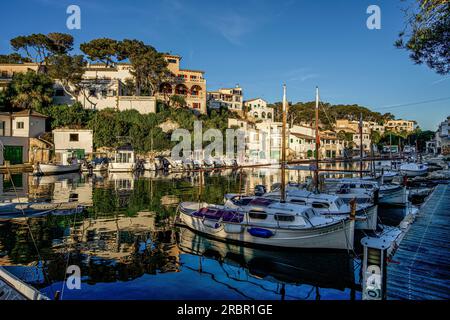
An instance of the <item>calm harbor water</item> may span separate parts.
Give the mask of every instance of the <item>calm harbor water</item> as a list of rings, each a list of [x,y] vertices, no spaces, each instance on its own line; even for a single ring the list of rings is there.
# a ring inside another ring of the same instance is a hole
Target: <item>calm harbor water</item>
[[[80,214],[0,218],[0,264],[51,297],[59,290],[63,299],[326,299],[360,299],[359,272],[360,259],[345,252],[326,252],[267,250],[238,246],[206,238],[174,225],[177,203],[195,200],[221,204],[225,193],[252,192],[255,185],[262,184],[269,186],[280,181],[278,170],[267,168],[238,171],[209,172],[200,177],[199,173],[159,174],[147,172],[140,176],[126,173],[88,176],[77,174],[37,178],[27,174],[0,177],[0,201],[32,201],[72,202],[86,206]],[[65,271],[68,265],[79,265],[82,273],[81,290],[70,290],[64,285],[66,277]],[[289,171],[289,181],[304,181],[311,173],[304,171]],[[392,216],[389,209],[382,209],[385,217],[401,216],[404,212],[399,208]],[[44,261],[45,269],[39,261]]]

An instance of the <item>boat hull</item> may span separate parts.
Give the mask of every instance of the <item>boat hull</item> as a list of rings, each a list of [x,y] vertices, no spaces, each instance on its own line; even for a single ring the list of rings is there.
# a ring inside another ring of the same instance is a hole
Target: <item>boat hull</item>
[[[109,163],[108,166],[108,171],[113,172],[133,172],[135,169],[135,165],[132,163]]]
[[[405,205],[407,202],[407,197],[406,188],[404,187],[399,187],[393,190],[385,190],[387,191],[380,190],[380,195],[379,202],[380,204],[401,205]]]
[[[36,175],[55,175],[69,173],[75,172],[79,172],[82,165],[78,164],[66,165],[44,164],[40,164],[35,168],[34,173]]]
[[[316,249],[334,249],[353,250],[354,228],[354,221],[348,220],[343,220],[339,223],[316,228],[298,229],[261,227],[271,232],[273,236],[267,238],[253,235],[248,230],[258,227],[243,224],[223,223],[216,222],[214,227],[209,223],[205,223],[203,219],[190,215],[179,210],[179,219],[181,224],[193,230],[217,239],[256,245],[275,247],[295,248]]]
[[[358,210],[356,213],[356,221],[354,226],[355,230],[376,230],[378,221],[378,205],[373,205],[366,208]],[[327,217],[331,217],[344,218],[349,216],[349,214],[331,214],[321,213]]]
[[[401,170],[401,173],[407,176],[408,177],[412,177],[423,176],[427,174],[428,170],[426,169],[422,170]]]

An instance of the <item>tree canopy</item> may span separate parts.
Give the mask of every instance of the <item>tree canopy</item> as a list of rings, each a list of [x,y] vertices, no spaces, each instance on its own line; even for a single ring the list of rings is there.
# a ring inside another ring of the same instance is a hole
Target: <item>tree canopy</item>
[[[16,64],[29,63],[33,61],[30,58],[24,57],[17,53],[13,53],[11,54],[3,55],[2,53],[0,56],[0,63],[9,64]]]
[[[395,42],[396,47],[410,51],[410,57],[415,63],[419,64],[426,63],[432,69],[438,73],[444,75],[450,73],[450,1],[446,0],[415,0],[414,4],[406,10],[406,25],[404,30],[399,35],[399,39]]]
[[[32,71],[29,71],[25,73],[18,73],[14,75],[12,80],[7,89],[7,96],[6,98],[11,107],[23,109],[36,109],[48,106],[52,102],[53,92],[53,82],[46,74],[39,74]]]
[[[364,121],[371,121],[379,123],[382,123],[388,120],[395,119],[393,115],[389,113],[383,114],[372,111],[365,107],[357,105],[334,105],[327,103],[321,103],[319,109],[319,121],[323,129],[333,129],[334,122],[338,119],[359,120],[361,113]],[[315,101],[309,102],[299,102],[289,105],[288,122],[292,125],[304,123],[313,124],[315,120]],[[277,115],[281,115],[282,102],[278,102],[267,106],[275,108]]]
[[[50,33],[46,35],[40,33],[38,34],[33,34],[25,36],[19,36],[11,39],[10,44],[15,51],[22,53],[33,62],[37,63],[40,65],[47,65],[49,57],[60,54],[66,54],[72,50],[74,38],[71,35],[62,33]]]

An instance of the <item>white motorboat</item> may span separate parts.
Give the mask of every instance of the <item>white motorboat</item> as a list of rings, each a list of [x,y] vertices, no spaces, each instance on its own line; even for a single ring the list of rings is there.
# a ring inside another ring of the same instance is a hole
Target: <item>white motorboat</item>
[[[143,166],[144,170],[149,171],[155,171],[157,170],[157,166],[156,162],[148,159],[147,159],[143,162]]]
[[[428,171],[428,166],[424,164],[422,164],[410,162],[411,163],[405,163],[400,166],[400,172],[408,177],[413,177],[426,175]]]
[[[117,149],[108,165],[108,172],[133,172],[136,168],[135,156],[133,149],[129,146],[125,146]]]
[[[320,193],[321,194],[316,194],[309,191],[293,187],[288,187],[286,191],[286,201],[291,203],[309,206],[315,209],[319,213],[327,217],[339,217],[343,218],[351,216],[351,206],[343,201],[339,196]],[[355,229],[366,230],[374,230],[377,228],[378,216],[378,210],[377,205],[369,203],[356,203],[356,218]],[[280,199],[280,192],[271,192],[264,194],[264,196],[273,199]],[[231,207],[233,204],[233,198],[229,200],[224,204]]]
[[[383,169],[382,174],[382,178],[383,182],[392,182],[394,178],[398,176],[399,174],[398,172],[389,170],[385,171]]]
[[[207,158],[203,160],[203,163],[206,168],[213,168],[214,166],[214,161],[212,159],[208,158]]]
[[[356,179],[348,178],[340,179],[328,178],[324,180],[324,193],[334,194],[338,196],[348,203],[351,199],[356,199],[357,203],[370,203],[374,201],[376,192],[380,189],[377,182],[366,179]]]
[[[354,221],[349,218],[327,217],[321,215],[311,207],[289,203],[284,203],[272,199],[256,197],[248,203],[236,209],[231,209],[224,206],[213,205],[195,202],[183,202],[178,206],[179,222],[185,226],[193,230],[221,240],[227,240],[241,243],[276,247],[330,249],[353,249],[354,229]]]
[[[407,198],[406,189],[404,186],[397,184],[384,184],[380,185],[377,181],[367,179],[353,178],[346,178],[342,179],[326,179],[325,183],[327,186],[327,190],[337,195],[342,198],[347,202],[356,197],[358,203],[366,203],[376,201],[381,204],[403,205],[407,203]]]
[[[39,164],[39,163],[33,166],[33,175],[55,175],[69,173],[76,172],[80,171],[81,166],[79,163],[75,163],[66,165],[60,164]]]
[[[396,184],[385,184],[380,186],[378,203],[382,204],[397,205],[406,205],[408,200],[407,192],[406,191],[406,187]]]

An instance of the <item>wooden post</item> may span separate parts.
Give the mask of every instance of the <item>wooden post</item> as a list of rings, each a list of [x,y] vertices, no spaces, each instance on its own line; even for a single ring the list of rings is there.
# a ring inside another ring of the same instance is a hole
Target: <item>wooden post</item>
[[[351,211],[350,212],[350,218],[351,220],[355,220],[356,218],[356,199],[354,198],[349,202]]]

